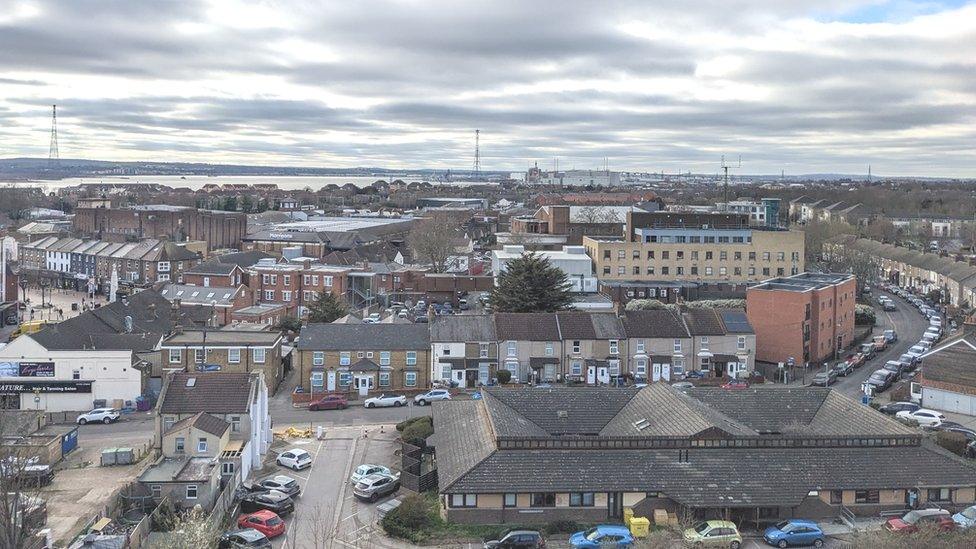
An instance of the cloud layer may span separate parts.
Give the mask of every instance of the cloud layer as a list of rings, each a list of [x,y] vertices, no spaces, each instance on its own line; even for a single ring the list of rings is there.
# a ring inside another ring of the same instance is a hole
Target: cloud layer
[[[204,2],[200,1],[0,0],[0,157],[46,155],[51,103],[58,103],[61,156],[127,160],[174,160],[296,165],[470,168],[473,157],[473,129],[481,128],[483,168],[521,170],[531,162],[581,168],[601,167],[605,156],[617,170],[716,172],[721,154],[740,155],[748,173],[863,172],[870,163],[875,173],[976,177],[976,3],[825,0],[814,4],[800,0],[558,1],[500,0],[474,3],[445,0]]]

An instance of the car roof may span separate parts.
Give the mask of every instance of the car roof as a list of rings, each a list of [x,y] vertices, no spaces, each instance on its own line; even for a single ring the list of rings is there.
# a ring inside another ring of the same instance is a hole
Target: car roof
[[[387,478],[391,478],[392,475],[380,472],[378,473],[373,473],[364,477],[361,482],[369,481],[367,482],[373,482],[380,479]]]
[[[291,448],[285,451],[287,452],[298,453],[302,453],[306,454],[310,453],[306,450],[301,448]]]
[[[813,521],[804,519],[787,519],[787,522],[791,524],[796,525],[810,526],[817,527],[817,523]]]
[[[225,534],[228,535],[238,535],[244,538],[248,541],[255,541],[266,537],[264,534],[257,530],[252,528],[245,528],[230,531]]]
[[[728,527],[735,528],[735,524],[731,521],[719,520],[709,520],[705,522],[712,528],[723,527]]]
[[[604,533],[618,533],[625,532],[628,534],[630,533],[629,529],[625,526],[617,525],[598,525],[596,527],[599,532]]]
[[[259,510],[252,513],[247,514],[247,516],[255,516],[264,519],[269,519],[277,516],[273,511],[267,510]]]

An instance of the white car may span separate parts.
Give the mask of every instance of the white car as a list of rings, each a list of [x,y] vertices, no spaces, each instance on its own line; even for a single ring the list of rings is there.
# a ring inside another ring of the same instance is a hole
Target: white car
[[[922,408],[912,412],[906,411],[901,411],[896,414],[896,418],[904,420],[914,420],[921,426],[934,426],[946,420],[946,417],[942,414],[936,411]]]
[[[912,354],[916,356],[920,356],[924,354],[927,350],[924,346],[920,345],[915,345],[909,349],[908,354]]]
[[[406,397],[401,395],[392,395],[382,394],[379,396],[367,399],[364,402],[364,408],[390,407],[397,407],[404,406],[408,403]]]
[[[372,474],[379,473],[390,475],[393,473],[388,468],[383,466],[370,464],[363,464],[356,468],[350,478],[351,483],[354,485],[364,478]]]
[[[290,468],[296,471],[311,467],[312,463],[312,457],[310,453],[305,450],[297,448],[293,448],[283,452],[278,456],[276,461],[278,465]]]
[[[97,422],[108,424],[119,420],[121,416],[120,412],[113,408],[98,408],[77,416],[76,422],[80,425],[84,425],[88,423]]]
[[[434,401],[445,400],[450,400],[451,398],[449,391],[445,389],[434,389],[425,393],[415,396],[414,401],[416,405],[424,406]]]

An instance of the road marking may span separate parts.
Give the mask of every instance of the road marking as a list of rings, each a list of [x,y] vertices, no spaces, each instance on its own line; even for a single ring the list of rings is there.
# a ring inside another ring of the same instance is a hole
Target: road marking
[[[358,510],[357,512],[342,519],[341,518],[341,522],[345,521],[351,518],[358,516]]]

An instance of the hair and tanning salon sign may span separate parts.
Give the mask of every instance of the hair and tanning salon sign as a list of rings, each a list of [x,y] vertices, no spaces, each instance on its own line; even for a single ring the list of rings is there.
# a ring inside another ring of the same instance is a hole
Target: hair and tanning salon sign
[[[92,393],[92,381],[39,381],[5,382],[0,379],[0,395],[9,395],[38,392],[39,393],[61,393],[65,394],[76,393]]]

